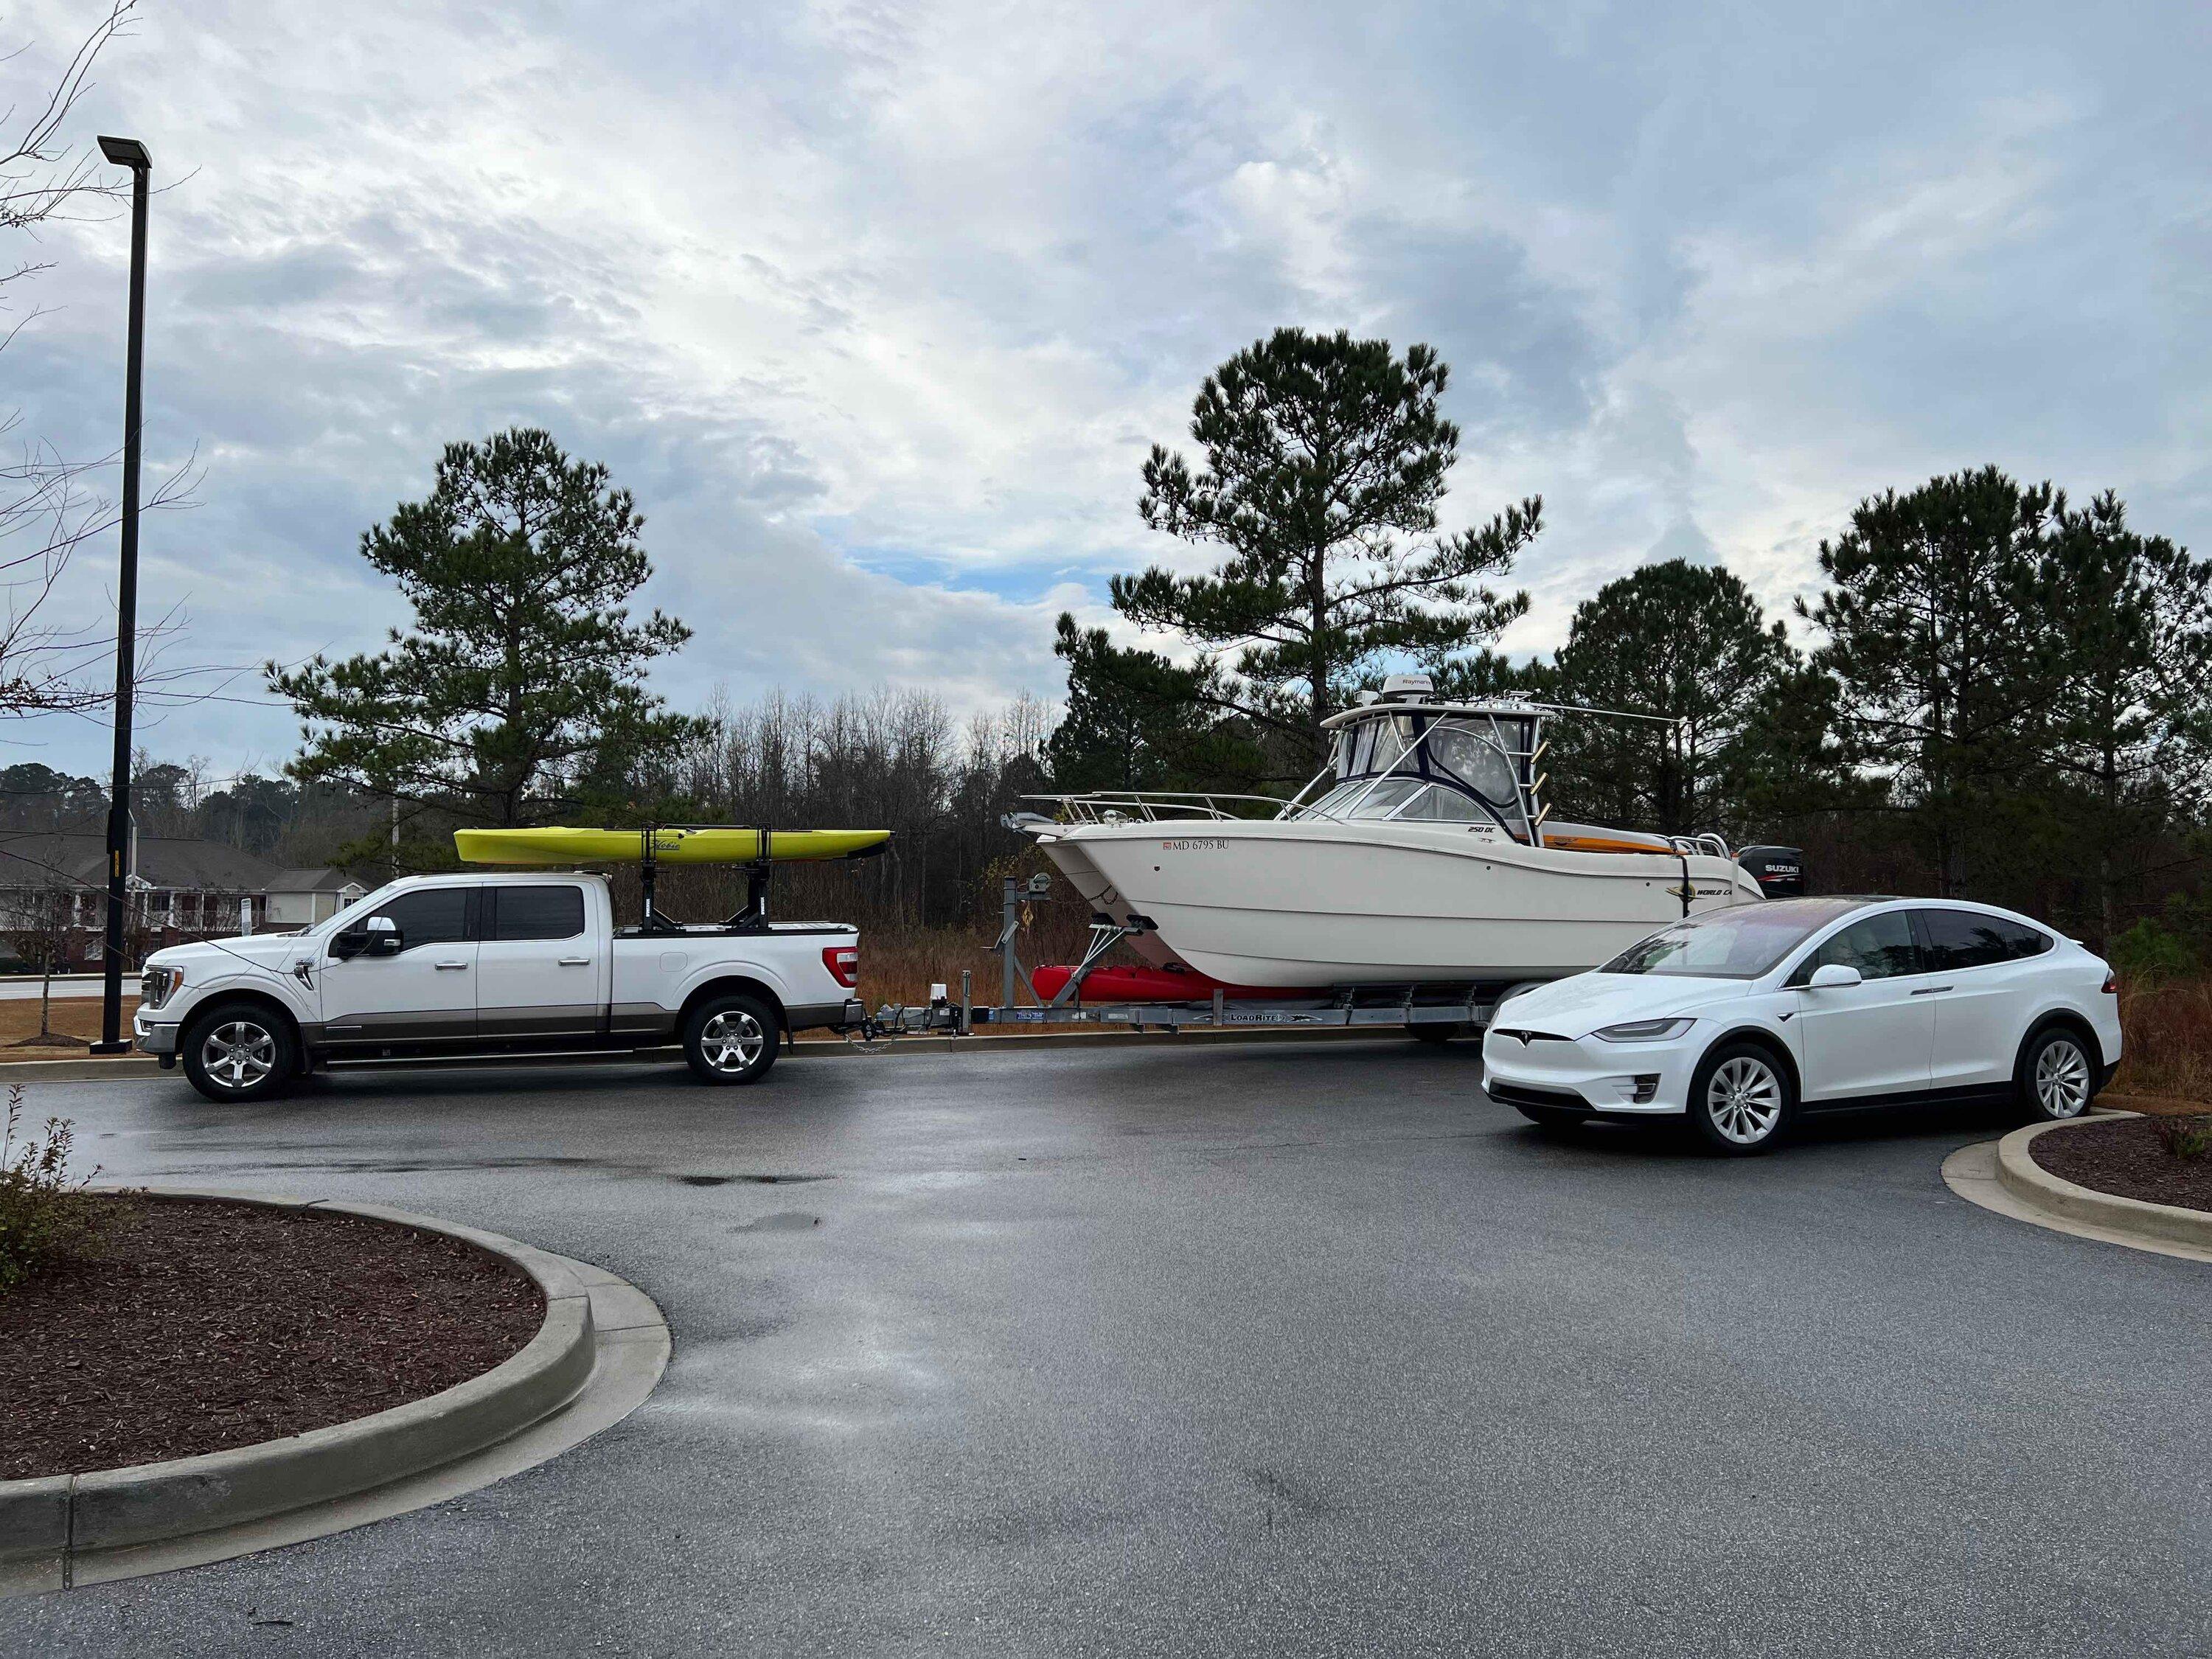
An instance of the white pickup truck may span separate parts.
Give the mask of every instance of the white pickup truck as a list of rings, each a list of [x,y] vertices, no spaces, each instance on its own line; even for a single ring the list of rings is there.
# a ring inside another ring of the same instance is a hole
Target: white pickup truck
[[[600,875],[472,872],[398,879],[305,932],[206,941],[161,949],[148,958],[134,1030],[137,1045],[169,1067],[180,1061],[191,1085],[213,1101],[238,1102],[269,1097],[310,1070],[330,1065],[663,1049],[679,1045],[694,1073],[710,1084],[751,1084],[769,1072],[785,1032],[860,1025],[866,1017],[857,995],[858,932],[848,925],[738,920],[722,925],[617,929],[607,882]]]

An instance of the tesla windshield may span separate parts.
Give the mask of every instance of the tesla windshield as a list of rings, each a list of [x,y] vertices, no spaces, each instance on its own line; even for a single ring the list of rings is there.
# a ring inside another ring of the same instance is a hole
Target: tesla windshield
[[[1749,980],[1768,972],[1814,933],[1868,901],[1837,897],[1778,900],[1750,902],[1686,920],[1644,939],[1597,970],[1605,973]]]

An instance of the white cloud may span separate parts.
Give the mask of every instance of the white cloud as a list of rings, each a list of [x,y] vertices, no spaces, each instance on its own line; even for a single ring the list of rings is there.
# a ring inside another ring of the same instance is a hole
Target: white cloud
[[[171,656],[219,662],[372,647],[399,609],[354,552],[362,528],[424,489],[440,444],[518,422],[544,424],[636,493],[659,573],[648,595],[699,630],[659,682],[672,696],[926,683],[961,703],[1057,686],[1049,622],[1064,605],[1097,618],[1108,572],[1204,555],[1143,532],[1133,509],[1146,447],[1177,439],[1206,370],[1278,323],[1352,327],[1436,343],[1455,370],[1449,407],[1468,434],[1451,523],[1540,491],[1550,526],[1522,573],[1538,603],[1508,644],[1547,648],[1579,598],[1647,557],[1705,550],[1779,605],[1813,579],[1812,550],[1862,494],[1983,459],[2127,495],[2145,526],[2203,544],[2212,477],[2201,453],[2212,336],[2197,182],[2209,156],[2183,6],[2131,8],[2086,52],[2067,8],[1745,14],[1739,9],[1331,7],[944,3],[503,11],[415,2],[365,8],[161,7],[104,64],[84,131],[138,131],[175,187],[155,204],[149,385],[155,463],[199,454],[202,506],[149,527],[147,604],[190,603],[194,631]],[[108,447],[118,412],[122,236],[112,222],[61,235],[41,299],[64,305],[0,358],[31,428],[82,451]],[[289,745],[285,713],[225,702],[175,712],[154,741],[227,759]],[[84,23],[82,5],[43,0],[0,25],[44,45],[10,68],[30,74]],[[70,726],[24,732],[58,763],[97,766],[102,733]],[[96,617],[103,573],[91,562],[72,602]]]

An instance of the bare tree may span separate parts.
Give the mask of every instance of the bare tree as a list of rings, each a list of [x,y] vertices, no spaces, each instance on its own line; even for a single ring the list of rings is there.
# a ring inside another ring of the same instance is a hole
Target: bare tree
[[[76,459],[24,433],[22,412],[0,410],[0,439],[12,453],[0,463],[0,717],[88,709],[105,704],[113,694],[94,681],[111,647],[103,630],[70,623],[55,617],[55,595],[73,552],[117,527],[118,513],[98,482],[117,454]],[[137,0],[111,0],[108,9],[81,40],[36,106],[11,106],[0,113],[0,314],[15,313],[27,282],[52,263],[23,252],[46,227],[113,212],[128,196],[129,185],[112,180],[94,152],[75,143],[69,119],[91,86],[91,69],[108,43],[128,34]],[[189,466],[157,485],[144,506],[154,508],[183,504],[191,482]],[[0,326],[0,350],[3,350],[40,313],[31,308]],[[174,624],[169,617],[146,631],[159,635]],[[9,64],[28,50],[25,45],[0,58]]]
[[[64,967],[74,930],[76,893],[70,886],[21,887],[0,901],[0,934],[11,943],[15,954],[41,975],[40,1029],[36,1036],[15,1044],[19,1047],[83,1047],[82,1042],[55,1034],[51,1028],[52,980]]]

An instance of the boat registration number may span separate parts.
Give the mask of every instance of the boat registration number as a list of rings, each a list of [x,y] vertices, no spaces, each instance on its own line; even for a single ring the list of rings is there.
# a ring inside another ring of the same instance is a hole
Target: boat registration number
[[[1219,837],[1183,837],[1164,840],[1161,843],[1164,851],[1203,850],[1226,851],[1231,844],[1227,839]]]

